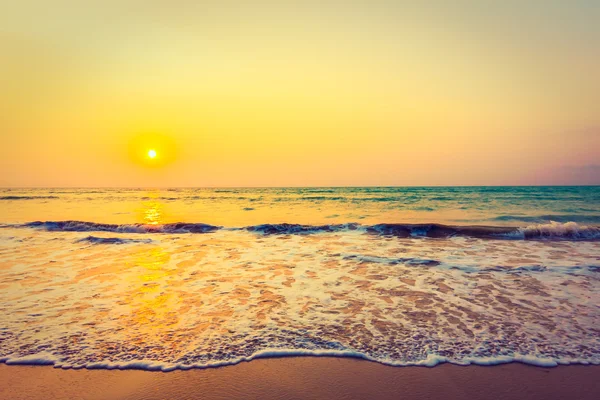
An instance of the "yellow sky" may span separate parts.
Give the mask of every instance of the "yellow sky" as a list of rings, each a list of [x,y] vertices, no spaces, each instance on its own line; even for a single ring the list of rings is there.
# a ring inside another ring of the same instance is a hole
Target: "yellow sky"
[[[0,6],[0,186],[257,186],[529,184],[600,183],[600,32],[600,8],[595,1],[495,2],[380,2],[112,1],[25,1]],[[159,153],[154,161],[145,156],[152,147]]]

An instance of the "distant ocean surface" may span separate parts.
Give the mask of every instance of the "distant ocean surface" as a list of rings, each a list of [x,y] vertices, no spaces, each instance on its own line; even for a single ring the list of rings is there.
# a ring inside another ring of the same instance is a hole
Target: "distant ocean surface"
[[[227,365],[258,357],[297,355],[322,355],[363,358],[391,365],[435,365],[440,362],[490,364],[516,361],[545,366],[573,363],[600,364],[600,187],[428,187],[165,189],[0,189],[0,361],[9,364],[46,364],[64,368],[133,368],[166,370]]]

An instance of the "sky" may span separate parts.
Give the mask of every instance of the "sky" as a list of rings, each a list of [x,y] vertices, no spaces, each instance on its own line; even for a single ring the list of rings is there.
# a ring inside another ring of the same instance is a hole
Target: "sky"
[[[543,1],[263,1],[105,0],[75,1],[71,0],[0,2],[0,186],[157,187],[196,186],[326,186],[600,184],[600,1]],[[148,150],[156,150],[156,158],[147,157]]]

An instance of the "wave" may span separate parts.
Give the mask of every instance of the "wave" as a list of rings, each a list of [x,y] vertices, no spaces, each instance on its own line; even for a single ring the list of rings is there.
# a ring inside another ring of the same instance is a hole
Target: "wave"
[[[551,223],[532,225],[519,229],[519,231],[525,239],[535,238],[556,239],[570,239],[589,240],[600,239],[600,227],[596,227],[582,226],[574,222],[558,223],[560,222],[549,222]]]
[[[524,227],[484,226],[456,226],[433,223],[429,224],[380,224],[367,226],[355,223],[315,225],[291,224],[287,223],[273,224],[263,224],[237,228],[229,228],[201,223],[174,223],[153,225],[149,224],[108,224],[79,221],[36,221],[16,226],[17,227],[37,228],[49,231],[137,233],[161,233],[165,234],[188,233],[210,233],[218,230],[245,231],[267,235],[280,235],[309,234],[356,231],[374,235],[391,236],[402,238],[436,238],[467,237],[483,239],[525,240],[600,240],[600,227],[580,225],[575,222],[536,224]],[[5,225],[1,227],[14,227],[16,225]]]
[[[249,231],[270,235],[275,234],[304,234],[330,232],[351,231],[360,229],[362,226],[356,223],[340,224],[331,224],[315,226],[311,225],[293,224],[283,223],[281,224],[264,224],[242,228]]]
[[[375,263],[391,265],[402,264],[410,266],[438,266],[442,263],[438,260],[426,259],[414,258],[410,257],[396,258],[390,258],[386,257],[374,256],[355,254],[350,254],[348,255],[344,255],[343,259],[350,260],[357,260],[364,263]]]
[[[189,364],[165,362],[144,359],[121,361],[104,361],[73,365],[63,362],[60,357],[50,353],[44,352],[21,357],[0,357],[0,362],[9,365],[44,365],[64,369],[73,369],[140,370],[170,372],[177,370],[204,369],[235,365],[243,362],[247,362],[257,359],[295,357],[328,357],[361,359],[379,363],[385,365],[398,367],[411,366],[419,366],[434,367],[440,364],[447,363],[464,366],[471,365],[487,366],[505,364],[513,362],[542,367],[554,367],[560,365],[571,365],[575,364],[590,365],[599,365],[598,361],[568,357],[542,357],[526,354],[501,355],[490,357],[467,357],[459,359],[455,359],[436,354],[428,354],[424,359],[407,361],[397,361],[386,358],[374,357],[356,350],[319,350],[297,349],[281,349],[277,348],[258,351],[249,356],[245,356],[210,362]]]
[[[77,241],[78,242],[88,242],[94,244],[117,244],[138,243],[152,243],[152,239],[140,239],[124,238],[106,237],[102,237],[88,236]]]
[[[100,231],[105,232],[128,233],[205,233],[214,231],[220,229],[220,227],[201,223],[190,223],[152,224],[107,224],[79,221],[34,221],[36,222],[27,223],[21,226],[27,227],[44,229],[50,231],[96,232]]]
[[[49,199],[57,199],[60,197],[58,196],[51,196],[53,195],[45,196],[16,196],[12,195],[10,196],[2,196],[1,195],[0,200],[28,200]]]
[[[318,201],[347,201],[352,199],[346,196],[302,196],[295,199],[296,198],[291,198],[291,200],[299,200]]]
[[[529,273],[543,273],[549,271],[549,267],[542,265],[529,265],[519,266],[497,265],[490,267],[484,267],[450,262],[448,261],[414,257],[385,257],[372,255],[358,254],[342,254],[343,260],[354,260],[362,263],[366,263],[390,265],[400,265],[411,267],[435,267],[439,269],[454,270],[458,270],[467,273],[477,273],[488,272],[512,274]],[[567,274],[594,274],[600,272],[600,265],[576,265],[572,266],[552,266],[550,270],[554,273]]]
[[[380,234],[401,237],[418,237],[445,238],[457,236],[470,237],[485,239],[503,239],[542,240],[546,239],[561,240],[600,240],[600,227],[579,225],[575,222],[569,222],[563,223],[551,221],[550,223],[531,225],[523,228],[495,226],[453,226],[438,224],[381,224],[368,227],[366,230]]]
[[[368,227],[367,232],[389,236],[404,237],[418,237],[441,238],[446,238],[456,236],[460,236],[482,238],[498,238],[508,234],[512,234],[518,231],[518,228],[512,227],[476,226],[454,226],[438,224],[380,224]]]

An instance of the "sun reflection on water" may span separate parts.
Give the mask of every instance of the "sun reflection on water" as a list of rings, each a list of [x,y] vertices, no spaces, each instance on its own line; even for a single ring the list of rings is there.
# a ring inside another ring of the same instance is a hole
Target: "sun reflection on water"
[[[136,253],[129,264],[132,268],[128,271],[133,273],[126,277],[130,289],[124,301],[131,311],[123,321],[129,331],[135,332],[137,337],[152,338],[152,342],[160,342],[162,337],[167,334],[179,321],[179,317],[176,311],[179,297],[170,287],[171,283],[171,276],[176,273],[176,268],[169,263],[171,255],[159,246]]]
[[[138,209],[140,222],[147,225],[158,225],[164,223],[164,205],[159,199],[159,192],[150,192],[144,197],[148,201],[143,201]]]
[[[160,202],[152,201],[154,202],[149,202],[144,204],[145,207],[144,212],[144,223],[151,225],[157,225],[162,222],[163,206]]]

